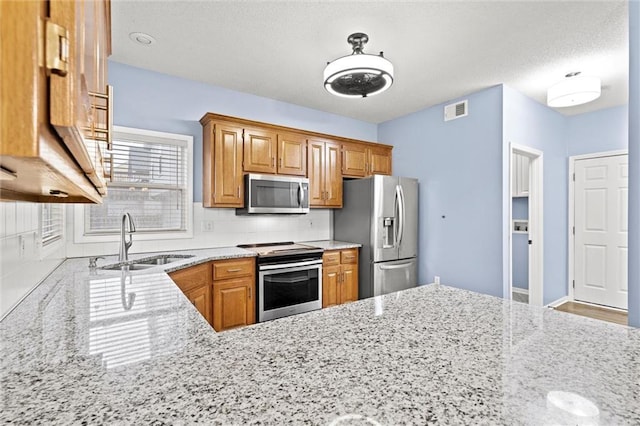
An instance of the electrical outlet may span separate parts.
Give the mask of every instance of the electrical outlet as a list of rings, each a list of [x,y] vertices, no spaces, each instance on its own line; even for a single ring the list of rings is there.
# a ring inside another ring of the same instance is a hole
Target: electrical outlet
[[[434,279],[434,283],[436,284],[440,284],[440,276],[435,276]]]
[[[213,232],[214,230],[214,221],[212,220],[203,220],[201,224],[201,228],[203,232]]]

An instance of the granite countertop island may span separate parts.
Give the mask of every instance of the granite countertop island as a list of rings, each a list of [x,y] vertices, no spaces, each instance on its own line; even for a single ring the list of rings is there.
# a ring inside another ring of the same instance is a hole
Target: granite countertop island
[[[0,323],[1,423],[35,424],[290,424],[640,424],[640,330],[602,322],[444,286],[430,285],[216,334],[160,267],[134,274],[87,269],[87,259],[70,259],[66,261]],[[252,255],[235,249],[204,251],[198,255],[210,259]]]

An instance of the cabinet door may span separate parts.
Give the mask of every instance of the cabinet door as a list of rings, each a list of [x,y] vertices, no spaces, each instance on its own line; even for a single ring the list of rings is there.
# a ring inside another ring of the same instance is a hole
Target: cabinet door
[[[287,134],[278,134],[278,166],[277,173],[282,174],[305,176],[307,171],[307,141],[305,137],[301,135]]]
[[[185,295],[191,302],[205,319],[211,324],[213,323],[212,310],[211,289],[211,285],[205,285],[195,288],[185,293]]]
[[[357,144],[342,144],[342,175],[349,177],[362,177],[366,176],[367,166],[367,150],[365,145]]]
[[[254,282],[253,277],[247,277],[213,282],[213,326],[216,331],[222,331],[228,329],[255,323],[255,317]]]
[[[323,267],[322,292],[322,307],[325,308],[339,304],[338,297],[338,284],[340,273],[340,266]]]
[[[242,128],[219,123],[214,126],[215,137],[214,150],[213,155],[215,159],[214,164],[214,190],[213,203],[205,207],[212,207],[216,206],[225,207],[243,207],[244,202],[243,198],[244,190],[242,166],[243,145],[242,142]]]
[[[48,3],[51,21],[67,29],[69,38],[69,52],[67,74],[52,72],[50,78],[50,121],[84,172],[101,194],[106,194],[106,181],[103,170],[103,151],[105,147],[98,143],[92,130],[92,123],[99,122],[98,111],[93,106],[95,99],[90,92],[106,94],[106,63],[108,54],[107,41],[110,36],[109,25],[105,25],[108,15],[109,2],[101,1],[53,1]]]
[[[325,150],[325,206],[334,207],[342,207],[343,199],[342,189],[343,189],[341,160],[340,149],[340,145],[335,143],[327,142]]]
[[[309,189],[310,206],[325,206],[325,185],[324,181],[325,169],[324,163],[325,151],[325,144],[323,141],[309,140],[308,145],[308,167]]]
[[[245,172],[266,173],[276,173],[276,165],[277,137],[275,133],[259,129],[244,129],[244,166],[243,168]]]
[[[211,282],[211,263],[204,263],[199,265],[194,266],[176,271],[169,274],[170,277],[185,294],[193,289],[205,286],[209,286]]]
[[[347,264],[341,266],[340,295],[339,303],[344,303],[358,300],[358,264]]]
[[[520,154],[520,171],[519,175],[520,177],[520,195],[525,196],[529,196],[529,169],[530,161],[529,157]]]
[[[368,175],[378,174],[383,175],[391,175],[392,170],[391,161],[391,149],[382,147],[369,147],[369,156]]]

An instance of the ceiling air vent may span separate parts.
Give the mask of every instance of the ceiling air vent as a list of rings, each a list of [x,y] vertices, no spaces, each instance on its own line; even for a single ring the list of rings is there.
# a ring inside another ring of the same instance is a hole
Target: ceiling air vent
[[[444,107],[444,121],[448,121],[466,116],[468,115],[468,99],[463,101],[448,105]]]

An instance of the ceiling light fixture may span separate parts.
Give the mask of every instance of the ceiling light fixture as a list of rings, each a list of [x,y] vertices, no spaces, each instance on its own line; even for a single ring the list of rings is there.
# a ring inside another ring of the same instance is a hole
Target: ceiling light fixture
[[[140,32],[133,32],[129,34],[130,39],[135,42],[141,45],[145,46],[149,46],[155,43],[156,42],[155,38],[148,34]]]
[[[569,107],[579,105],[590,102],[601,96],[601,81],[598,77],[580,76],[580,72],[573,72],[566,75],[565,78],[548,89],[547,94],[547,105],[551,107]]]
[[[343,97],[366,97],[380,93],[388,89],[393,83],[394,68],[392,63],[383,56],[383,51],[378,55],[364,54],[363,49],[368,40],[368,35],[363,33],[354,33],[349,36],[347,40],[353,47],[353,53],[328,63],[324,71],[324,85],[327,91],[335,95]]]

